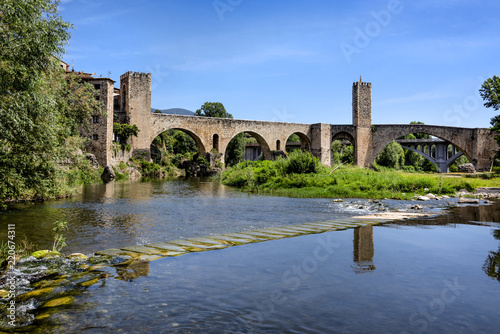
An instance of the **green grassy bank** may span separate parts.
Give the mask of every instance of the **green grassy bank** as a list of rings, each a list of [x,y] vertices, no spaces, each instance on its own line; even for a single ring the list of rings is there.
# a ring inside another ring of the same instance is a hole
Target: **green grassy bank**
[[[500,178],[492,174],[484,175],[487,179],[479,177],[474,178],[466,177],[451,177],[441,174],[433,174],[411,173],[395,170],[382,170],[364,169],[348,165],[343,166],[332,172],[333,168],[326,168],[320,165],[317,159],[302,153],[293,154],[287,159],[279,159],[275,161],[246,161],[226,170],[222,175],[222,182],[226,185],[236,187],[244,191],[300,198],[377,198],[410,199],[416,195],[422,195],[430,193],[437,195],[454,195],[457,191],[464,189],[471,191],[478,187],[500,187]]]

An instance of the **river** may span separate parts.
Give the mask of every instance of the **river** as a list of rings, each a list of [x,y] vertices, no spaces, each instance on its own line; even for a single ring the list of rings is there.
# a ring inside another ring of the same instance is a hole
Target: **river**
[[[496,332],[500,324],[498,309],[500,291],[498,263],[493,260],[499,254],[500,204],[495,202],[489,205],[456,207],[434,217],[282,239],[156,260],[126,271],[109,266],[99,282],[79,292],[71,306],[59,308],[47,319],[33,323],[27,330],[54,333],[386,333],[479,333]],[[251,230],[264,227],[294,225],[372,213],[381,210],[409,209],[413,203],[387,200],[381,203],[352,199],[340,203],[325,199],[295,199],[243,193],[209,181],[191,179],[101,184],[86,187],[81,195],[65,200],[25,206],[19,205],[0,215],[0,226],[15,223],[17,236],[26,236],[44,249],[52,244],[52,223],[57,220],[68,221],[65,253],[78,252],[89,254],[99,250],[182,238]],[[451,200],[425,202],[425,209],[436,213]],[[3,241],[7,233],[1,230],[0,236]]]

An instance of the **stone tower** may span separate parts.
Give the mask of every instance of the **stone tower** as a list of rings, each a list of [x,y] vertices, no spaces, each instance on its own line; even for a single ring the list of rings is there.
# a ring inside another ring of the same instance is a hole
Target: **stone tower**
[[[95,155],[100,166],[106,166],[111,163],[112,155],[111,145],[113,140],[113,107],[114,81],[108,78],[85,78],[84,80],[92,84],[98,94],[97,97],[103,106],[103,113],[92,115],[89,127],[80,129],[82,136],[90,138],[86,148],[87,151]]]
[[[131,138],[134,156],[140,155],[143,151],[144,158],[148,160],[150,159],[149,153],[150,147],[151,107],[151,73],[141,73],[128,71],[120,76],[120,107],[121,111],[125,112],[127,123],[136,125],[139,129],[139,133],[137,137],[133,136]]]
[[[370,167],[372,160],[371,153],[373,144],[371,114],[371,83],[362,82],[361,77],[359,82],[354,82],[352,90],[352,109],[353,123],[355,135],[354,164],[363,167]]]

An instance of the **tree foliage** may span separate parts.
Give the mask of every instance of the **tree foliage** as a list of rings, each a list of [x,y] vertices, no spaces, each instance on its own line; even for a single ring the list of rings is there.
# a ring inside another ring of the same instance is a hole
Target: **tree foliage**
[[[496,75],[491,78],[487,79],[482,85],[480,89],[480,94],[484,101],[484,106],[488,108],[492,108],[496,111],[500,109],[500,78]]]
[[[496,75],[491,78],[487,79],[482,85],[480,91],[479,89],[480,94],[484,101],[484,106],[488,108],[492,108],[497,112],[500,108],[500,78]],[[500,115],[495,115],[497,116],[492,117],[490,123],[492,127],[490,128],[496,132],[500,132]],[[500,145],[500,136],[495,137]]]
[[[91,85],[83,83],[76,77],[65,78],[56,58],[61,56],[70,35],[68,31],[71,25],[60,18],[57,13],[58,0],[2,0],[0,15],[0,200],[10,199],[49,198],[61,194],[61,181],[63,172],[57,163],[72,157],[83,142],[75,138],[79,127],[77,120],[87,120],[92,115],[100,112],[99,103],[95,99],[95,91]]]
[[[132,125],[124,123],[125,124],[118,123],[114,123],[113,126],[113,131],[117,138],[123,150],[128,142],[128,139],[132,136],[137,136],[140,130],[138,128],[136,124]]]
[[[387,145],[379,154],[376,158],[376,163],[382,166],[398,169],[402,168],[404,165],[404,160],[405,158],[404,151],[400,144],[393,141]]]
[[[225,162],[226,166],[233,166],[237,164],[243,160],[245,152],[246,146],[246,138],[245,133],[240,133],[234,137],[229,143],[226,149]]]
[[[228,118],[232,120],[233,116],[225,110],[225,108],[222,103],[218,102],[205,102],[201,107],[200,109],[196,110],[195,114],[193,115],[198,116],[212,117],[223,118]]]

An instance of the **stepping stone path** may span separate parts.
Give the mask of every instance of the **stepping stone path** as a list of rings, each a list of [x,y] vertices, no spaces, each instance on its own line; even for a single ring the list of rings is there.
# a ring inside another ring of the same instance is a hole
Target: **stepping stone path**
[[[179,239],[170,241],[125,247],[118,249],[109,249],[96,252],[95,255],[105,255],[133,260],[142,260],[149,261],[163,257],[183,255],[192,252],[198,252],[225,248],[227,247],[292,237],[360,227],[368,225],[376,225],[396,220],[408,219],[429,216],[429,214],[423,213],[391,212],[385,212],[366,216],[361,216],[335,220],[280,227],[274,227],[234,233],[229,233],[221,235],[212,235],[205,237],[197,237],[186,239]]]

